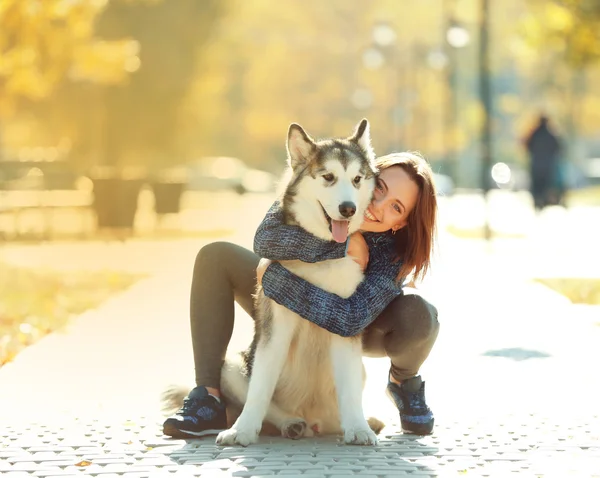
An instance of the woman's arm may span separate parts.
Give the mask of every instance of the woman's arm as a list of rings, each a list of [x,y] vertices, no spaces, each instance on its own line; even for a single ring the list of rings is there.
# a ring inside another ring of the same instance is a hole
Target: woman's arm
[[[317,325],[333,333],[346,337],[355,336],[367,327],[385,308],[393,299],[402,293],[401,285],[396,279],[401,263],[392,263],[386,258],[379,257],[369,264],[365,277],[353,295],[345,299],[319,288],[290,272],[278,263],[272,263],[266,270],[262,279],[263,290],[266,296]]]
[[[261,257],[276,261],[281,260],[299,260],[312,263],[332,259],[337,259],[345,257],[348,241],[344,243],[338,243],[334,241],[325,241],[314,236],[298,226],[286,225],[283,221],[283,212],[278,200],[270,208],[257,230],[254,240],[254,252]]]

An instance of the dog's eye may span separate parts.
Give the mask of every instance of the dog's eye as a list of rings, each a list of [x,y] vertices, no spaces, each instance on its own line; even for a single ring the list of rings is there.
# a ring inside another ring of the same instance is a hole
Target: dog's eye
[[[353,179],[353,183],[356,185],[359,185],[362,178],[361,176],[357,176]]]
[[[322,176],[325,181],[330,182],[334,180],[334,175],[331,173],[329,173]]]

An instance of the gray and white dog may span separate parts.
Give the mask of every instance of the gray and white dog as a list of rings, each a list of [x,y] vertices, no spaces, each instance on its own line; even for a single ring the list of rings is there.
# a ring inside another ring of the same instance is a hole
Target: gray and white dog
[[[365,378],[360,337],[344,338],[319,327],[266,297],[259,285],[257,289],[255,335],[250,348],[237,359],[228,357],[222,371],[222,392],[229,406],[243,410],[231,428],[218,434],[217,445],[246,445],[256,442],[264,424],[274,425],[284,437],[297,438],[319,434],[343,434],[345,444],[372,445],[377,443],[376,432],[383,424],[366,421],[362,406],[362,393]],[[352,136],[344,139],[314,140],[296,123],[289,127],[287,143],[289,170],[281,201],[286,223],[300,226],[318,238],[343,242],[360,227],[374,191],[376,170],[367,119],[363,119],[357,126]],[[309,264],[298,260],[280,262],[286,269],[317,286],[343,298],[351,296],[364,277],[360,267],[350,256]]]

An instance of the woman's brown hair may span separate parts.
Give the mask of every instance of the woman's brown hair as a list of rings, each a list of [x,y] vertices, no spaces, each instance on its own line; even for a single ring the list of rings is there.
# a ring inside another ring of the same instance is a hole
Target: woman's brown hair
[[[405,279],[412,272],[414,280],[421,280],[428,272],[435,239],[437,207],[436,190],[432,171],[430,165],[419,153],[411,152],[391,153],[375,159],[379,171],[392,167],[401,167],[419,187],[419,194],[415,206],[408,216],[406,225],[394,235],[398,257],[403,262],[399,274],[399,280]]]

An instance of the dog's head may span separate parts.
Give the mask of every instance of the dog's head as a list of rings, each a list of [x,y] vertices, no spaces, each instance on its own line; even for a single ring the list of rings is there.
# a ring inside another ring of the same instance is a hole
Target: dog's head
[[[288,160],[292,173],[292,177],[286,188],[283,201],[286,214],[291,215],[298,224],[316,236],[326,240],[345,242],[348,235],[358,230],[363,221],[364,213],[372,198],[375,184],[376,167],[374,161],[375,157],[371,144],[368,121],[364,118],[357,126],[353,134],[349,138],[314,141],[299,124],[293,124],[289,127],[287,144]]]

